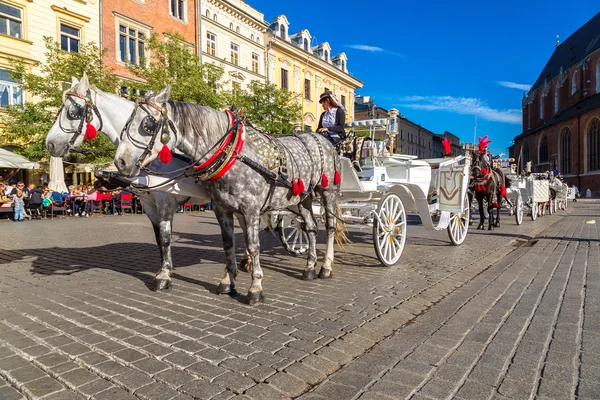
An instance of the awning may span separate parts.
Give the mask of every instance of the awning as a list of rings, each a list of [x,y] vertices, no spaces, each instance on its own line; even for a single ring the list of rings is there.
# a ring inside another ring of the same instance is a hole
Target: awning
[[[7,150],[0,148],[0,168],[30,169],[38,169],[40,165],[36,162],[33,162],[28,160],[24,157]]]

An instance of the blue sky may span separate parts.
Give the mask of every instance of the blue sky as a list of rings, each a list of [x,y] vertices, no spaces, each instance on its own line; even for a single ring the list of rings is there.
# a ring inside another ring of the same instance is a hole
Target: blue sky
[[[364,87],[356,93],[373,96],[376,104],[385,108],[397,107],[406,117],[438,134],[447,130],[469,142],[473,141],[475,114],[477,114],[477,136],[489,135],[493,142],[490,147],[495,154],[506,151],[513,137],[521,133],[521,102],[523,94],[535,81],[554,50],[557,33],[562,41],[600,11],[600,4],[594,1],[568,2],[552,0],[507,0],[499,2],[467,0],[461,1],[434,0],[402,2],[385,0],[374,2],[350,0],[333,0],[318,2],[247,0],[248,4],[263,12],[267,21],[272,22],[276,16],[284,13],[290,22],[290,34],[307,28],[313,36],[313,44],[326,41],[330,43],[333,55],[343,51],[348,55],[348,69],[353,76],[364,82]]]

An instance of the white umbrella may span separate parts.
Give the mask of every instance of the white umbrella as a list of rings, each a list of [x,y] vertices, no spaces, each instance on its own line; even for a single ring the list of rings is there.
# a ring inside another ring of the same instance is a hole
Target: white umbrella
[[[67,187],[64,181],[64,175],[63,162],[62,158],[56,157],[51,156],[50,163],[50,181],[48,186],[51,190],[63,193],[68,191]]]

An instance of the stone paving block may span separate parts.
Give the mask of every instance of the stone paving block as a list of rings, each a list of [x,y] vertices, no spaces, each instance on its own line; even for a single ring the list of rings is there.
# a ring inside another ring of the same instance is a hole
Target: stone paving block
[[[152,375],[170,368],[169,365],[153,357],[148,357],[131,364],[135,367],[139,369],[149,375]]]
[[[141,372],[132,369],[128,369],[128,371],[115,376],[111,380],[127,388],[131,391],[134,391],[153,382],[154,381]]]
[[[245,392],[246,397],[253,400],[287,400],[292,398],[280,392],[270,385],[262,383],[253,387]]]
[[[600,398],[600,382],[590,382],[582,381],[578,385],[576,393],[579,399],[596,399]]]
[[[267,383],[268,383],[284,393],[288,395],[293,397],[298,396],[308,390],[309,386],[306,382],[299,379],[287,373],[283,372],[279,372],[272,376],[267,379]]]
[[[65,373],[60,376],[60,379],[65,381],[76,387],[78,387],[94,381],[99,377],[86,369],[78,368]]]
[[[492,394],[495,390],[493,386],[483,383],[467,380],[461,387],[457,394],[457,397],[462,399],[469,400],[473,400],[488,399]]]
[[[79,361],[80,360],[89,365],[96,365],[109,360],[109,358],[99,353],[94,352],[90,352],[77,357]]]
[[[206,348],[206,346],[194,340],[182,340],[182,341],[174,343],[172,347],[191,353],[196,353]]]
[[[99,393],[94,396],[94,400],[137,400],[137,397],[129,393],[123,389],[116,387],[114,387]]]
[[[115,386],[106,380],[97,378],[97,379],[89,383],[82,385],[76,389],[81,392],[87,396],[93,396],[93,395],[104,391],[114,387]]]
[[[508,397],[519,399],[529,399],[531,395],[535,392],[533,383],[526,383],[524,382],[506,378],[502,382],[498,390],[499,393]]]
[[[210,381],[228,371],[215,365],[205,361],[200,361],[188,367],[186,370],[193,374],[201,377]]]
[[[87,353],[88,352],[92,350],[88,347],[79,343],[71,343],[64,346],[62,346],[58,349],[72,356],[75,356]]]
[[[0,399],[5,400],[22,400],[26,397],[15,389],[9,386],[4,386],[0,387]]]
[[[219,366],[221,367],[235,372],[244,373],[258,366],[258,364],[254,362],[239,358],[232,358],[224,360]]]
[[[445,398],[451,395],[457,388],[457,382],[450,382],[440,379],[434,378],[429,381],[419,390],[419,394],[435,398]]]
[[[210,399],[220,393],[225,389],[217,385],[212,384],[204,380],[194,380],[187,383],[180,387],[179,390],[191,396],[195,399],[203,400],[204,399]]]
[[[314,385],[324,380],[327,376],[324,372],[314,369],[310,367],[306,364],[300,362],[296,362],[285,369],[284,372],[288,373],[303,381],[307,382],[310,385]]]
[[[407,397],[414,388],[407,386],[387,380],[382,380],[377,382],[373,386],[369,387],[369,392],[379,394],[396,399],[403,398]]]
[[[173,352],[173,349],[171,349],[165,346],[158,344],[154,343],[143,347],[142,350],[143,350],[153,355],[158,357],[162,357]]]
[[[227,372],[215,378],[213,382],[237,394],[241,394],[247,389],[255,385],[255,382],[251,379],[246,377],[241,374],[232,372]]]
[[[174,352],[165,357],[162,358],[162,361],[179,366],[177,367],[185,368],[197,362],[198,359],[183,352]]]
[[[28,361],[18,355],[14,355],[0,359],[0,370],[7,371],[15,370],[21,368],[26,367],[32,365]]]
[[[328,346],[317,351],[316,354],[320,356],[330,360],[339,365],[343,365],[348,363],[353,357],[348,354]]]
[[[258,383],[264,382],[268,378],[278,372],[277,370],[271,367],[264,365],[260,365],[246,372],[244,375]]]
[[[27,383],[23,387],[23,389],[30,393],[33,396],[37,396],[41,397],[52,393],[61,391],[65,389],[61,384],[54,379],[46,376]]]
[[[38,368],[31,365],[29,365],[24,367],[14,370],[10,372],[10,376],[17,381],[21,383],[25,383],[45,376],[45,372]]]
[[[33,357],[37,357],[48,354],[52,351],[49,347],[42,345],[37,345],[23,349],[21,350],[28,355]]]
[[[65,391],[58,392],[50,395],[46,397],[44,397],[44,400],[81,400],[81,397],[74,393],[74,392],[67,390],[63,390]]]
[[[110,360],[103,363],[101,363],[95,366],[95,369],[99,370],[103,374],[110,377],[127,372],[130,369],[123,365],[111,360]]]
[[[537,394],[540,396],[548,397],[558,399],[565,399],[570,398],[574,395],[575,389],[572,383],[562,382],[560,381],[542,380],[539,388]]]

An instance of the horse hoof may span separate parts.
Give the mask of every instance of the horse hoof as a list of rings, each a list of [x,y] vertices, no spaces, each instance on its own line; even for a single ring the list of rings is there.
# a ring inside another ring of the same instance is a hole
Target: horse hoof
[[[481,225],[478,225],[477,230],[483,230],[485,229],[483,224],[479,224]]]
[[[311,270],[305,270],[303,273],[303,277],[302,275],[303,280],[313,280],[317,278],[317,274],[315,273],[314,269],[309,269]]]
[[[495,222],[494,227],[500,227],[500,223],[496,223]]]
[[[220,283],[217,289],[217,293],[220,294],[230,294],[234,289],[234,285],[228,284]]]
[[[170,289],[172,284],[170,279],[159,279],[155,278],[150,288],[154,291],[159,291],[163,290]]]
[[[490,230],[494,230],[494,227],[493,226],[489,226],[488,229],[488,230],[492,231]]]
[[[319,273],[318,276],[321,279],[327,279],[332,277],[332,269],[321,268]]]
[[[248,304],[250,305],[254,305],[257,303],[264,303],[264,296],[262,291],[257,291],[259,292],[248,292]]]
[[[248,259],[242,259],[239,265],[238,269],[241,271],[246,272],[250,272],[249,261]]]

